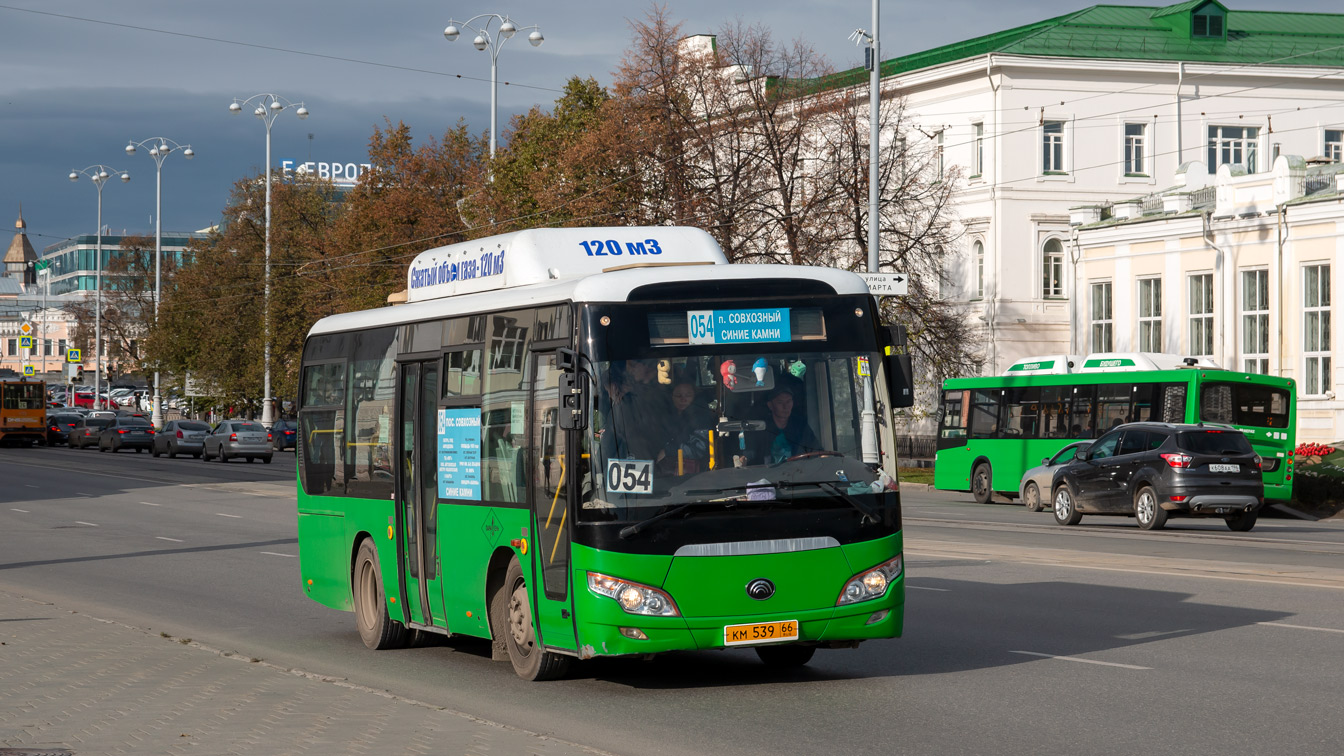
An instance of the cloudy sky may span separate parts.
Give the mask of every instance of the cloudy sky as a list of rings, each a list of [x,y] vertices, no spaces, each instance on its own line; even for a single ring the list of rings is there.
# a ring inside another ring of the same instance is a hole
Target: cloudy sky
[[[629,18],[643,16],[651,6],[635,0],[567,3],[536,0],[382,0],[233,0],[229,3],[169,0],[0,0],[0,229],[10,229],[21,204],[35,248],[96,229],[97,193],[89,182],[70,183],[68,173],[101,163],[132,175],[131,183],[110,182],[103,193],[103,222],[116,232],[153,233],[156,164],[145,150],[126,156],[125,144],[162,136],[193,147],[194,161],[170,154],[163,167],[163,229],[194,230],[216,223],[233,182],[264,168],[265,128],[254,116],[229,114],[230,102],[266,92],[304,103],[312,115],[304,121],[282,112],[272,131],[273,166],[285,158],[344,163],[365,161],[368,137],[385,119],[405,121],[417,136],[440,134],[461,117],[480,133],[489,129],[489,55],[472,49],[470,34],[450,45],[441,34],[448,21],[486,12],[510,15],[519,26],[539,24],[547,41],[535,49],[520,35],[501,48],[499,121],[554,100],[567,77],[590,76],[607,85],[629,39]],[[846,40],[852,29],[870,25],[871,0],[667,0],[666,9],[687,34],[709,32],[736,20],[767,26],[779,40],[806,39],[838,69],[861,63],[862,51]],[[884,59],[1068,13],[1090,5],[1086,0],[955,0],[882,4]],[[1340,12],[1338,0],[1228,0],[1231,8]]]

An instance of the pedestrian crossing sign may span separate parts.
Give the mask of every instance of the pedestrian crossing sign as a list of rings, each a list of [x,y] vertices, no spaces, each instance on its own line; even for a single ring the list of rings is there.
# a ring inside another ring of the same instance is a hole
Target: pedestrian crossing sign
[[[22,349],[32,349],[34,345],[33,343],[34,341],[33,337],[29,336],[21,336],[19,346]]]
[[[69,348],[66,353],[66,361],[69,363],[77,363],[81,362],[81,350],[76,348]]]
[[[33,365],[23,365],[23,373],[25,377],[35,377],[35,369]]]

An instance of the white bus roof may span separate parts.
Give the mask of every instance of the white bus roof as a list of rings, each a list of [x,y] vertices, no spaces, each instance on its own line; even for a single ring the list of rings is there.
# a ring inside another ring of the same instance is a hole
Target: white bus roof
[[[601,272],[577,279],[559,280],[431,299],[401,305],[335,315],[320,319],[310,330],[309,335],[341,332],[570,301],[575,302],[624,302],[636,288],[656,283],[766,279],[797,279],[823,282],[840,294],[868,294],[869,290],[863,279],[854,273],[831,268],[780,265],[724,264],[659,267],[639,267]]]
[[[1012,376],[1058,374],[1069,374],[1082,365],[1082,358],[1078,355],[1059,354],[1034,357],[1023,359],[1016,362],[1005,371],[1004,375]]]
[[[1215,361],[1205,357],[1186,357],[1174,354],[1143,352],[1128,352],[1091,353],[1084,358],[1076,355],[1050,355],[1026,358],[1017,361],[1004,372],[1004,376],[1146,371],[1188,368],[1221,369]]]
[[[409,266],[407,277],[407,303],[450,296],[530,286],[555,281],[582,279],[617,267],[645,264],[679,265],[728,265],[727,259],[713,237],[701,229],[686,227],[643,227],[549,228],[524,230],[427,250],[419,254]]]

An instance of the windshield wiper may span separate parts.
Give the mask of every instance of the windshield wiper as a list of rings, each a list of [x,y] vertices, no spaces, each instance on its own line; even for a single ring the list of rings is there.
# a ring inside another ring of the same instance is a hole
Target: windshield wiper
[[[782,487],[816,486],[832,493],[846,502],[866,517],[874,522],[878,521],[877,515],[852,495],[837,486],[832,481],[825,480],[821,481],[781,481],[775,485]]]
[[[648,526],[698,505],[722,502],[688,502],[678,505],[633,524],[622,528],[619,532],[619,536],[624,539],[634,536],[641,532]]]

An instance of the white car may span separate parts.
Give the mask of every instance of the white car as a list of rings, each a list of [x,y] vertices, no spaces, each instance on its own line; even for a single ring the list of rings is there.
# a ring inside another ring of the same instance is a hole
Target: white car
[[[1077,450],[1089,448],[1093,440],[1079,440],[1068,444],[1055,454],[1042,460],[1042,464],[1026,471],[1019,485],[1019,493],[1025,507],[1032,512],[1042,511],[1044,507],[1041,492],[1049,492],[1053,483],[1054,473],[1057,468],[1072,461]]]

